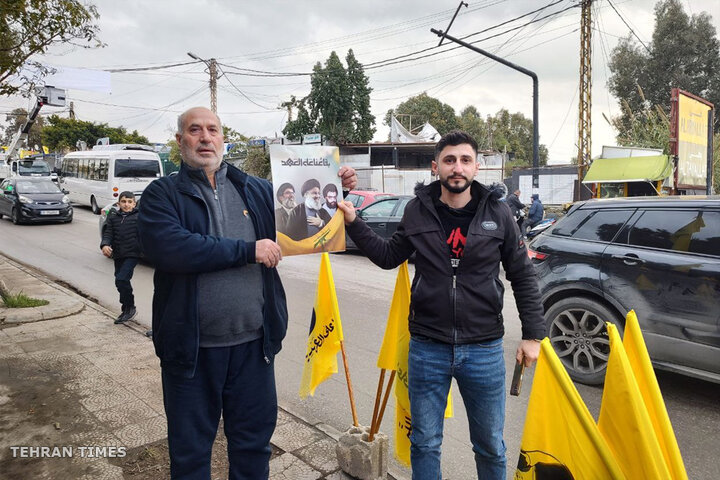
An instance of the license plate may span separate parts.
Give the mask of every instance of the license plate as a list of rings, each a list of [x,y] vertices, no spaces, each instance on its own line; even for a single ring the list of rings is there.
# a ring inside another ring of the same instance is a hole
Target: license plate
[[[59,210],[41,210],[40,213],[40,215],[58,215],[60,214]]]

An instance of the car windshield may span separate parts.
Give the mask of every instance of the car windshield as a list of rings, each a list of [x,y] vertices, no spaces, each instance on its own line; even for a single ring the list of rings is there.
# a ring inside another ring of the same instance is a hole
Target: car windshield
[[[20,161],[19,164],[19,171],[20,175],[37,173],[44,174],[50,174],[50,169],[47,163],[43,161]]]
[[[38,182],[22,181],[18,181],[16,185],[16,189],[17,193],[22,194],[38,194],[61,193],[60,189],[58,188],[56,184],[49,180],[47,181]]]
[[[155,178],[159,176],[160,172],[159,162],[156,160],[132,159],[119,159],[115,161],[115,177],[148,177]]]

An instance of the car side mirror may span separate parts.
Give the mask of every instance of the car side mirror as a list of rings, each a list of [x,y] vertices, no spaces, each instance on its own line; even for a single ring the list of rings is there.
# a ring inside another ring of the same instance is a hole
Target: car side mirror
[[[63,189],[61,190],[63,194],[67,194],[66,195],[70,193],[69,190],[65,189]]]

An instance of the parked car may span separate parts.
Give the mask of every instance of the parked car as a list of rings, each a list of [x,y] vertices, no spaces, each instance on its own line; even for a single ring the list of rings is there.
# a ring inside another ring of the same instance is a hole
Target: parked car
[[[52,221],[68,223],[73,220],[73,210],[66,193],[59,188],[49,177],[12,177],[4,180],[0,185],[0,218],[4,215],[8,216],[14,224]]]
[[[659,197],[625,198],[579,202],[553,227],[542,233],[528,245],[528,253],[536,267],[550,341],[573,379],[586,384],[602,384],[610,347],[604,322],[614,322],[622,334],[624,316],[633,308],[638,317],[651,360],[656,367],[711,381],[720,383],[720,197],[710,197]]]
[[[390,196],[379,200],[357,211],[358,216],[367,223],[369,227],[383,238],[390,238],[396,231],[404,212],[407,203],[414,197],[409,195],[403,195],[399,196]],[[347,234],[346,237],[346,250],[357,249],[357,247]]]
[[[375,191],[361,190],[354,190],[349,192],[345,200],[351,202],[354,206],[356,210],[361,209],[380,199],[391,197],[393,196],[393,194]]]

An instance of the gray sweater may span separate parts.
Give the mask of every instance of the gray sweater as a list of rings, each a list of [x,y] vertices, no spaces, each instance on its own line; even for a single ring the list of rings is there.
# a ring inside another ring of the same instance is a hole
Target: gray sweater
[[[243,266],[198,275],[198,313],[200,336],[200,347],[219,347],[232,346],[262,338],[263,310],[262,276],[259,264],[248,264]],[[191,178],[195,187],[206,203],[210,219],[209,231],[211,235],[242,240],[248,242],[256,240],[256,232],[242,197],[238,191],[226,178],[227,165],[223,162],[215,175],[216,190],[212,188],[207,177],[202,169],[189,169]]]

